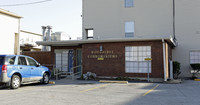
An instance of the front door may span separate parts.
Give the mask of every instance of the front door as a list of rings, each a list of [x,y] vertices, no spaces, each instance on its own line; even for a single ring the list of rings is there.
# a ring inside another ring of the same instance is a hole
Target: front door
[[[74,53],[73,55],[74,51],[73,50],[69,50],[68,49],[64,50],[55,50],[56,59],[55,57],[56,62],[55,60],[56,65],[56,69],[60,71],[64,71],[71,72],[73,65],[73,59]]]
[[[73,62],[73,50],[69,50],[68,57],[68,72],[72,72]]]

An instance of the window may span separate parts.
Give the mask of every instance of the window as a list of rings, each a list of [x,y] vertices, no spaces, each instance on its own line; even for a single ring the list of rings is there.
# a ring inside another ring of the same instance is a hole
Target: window
[[[199,63],[200,63],[200,51],[190,51],[190,64]]]
[[[89,29],[86,29],[86,35],[87,39],[93,39],[94,33],[94,32],[93,28]]]
[[[126,73],[148,73],[148,70],[150,74],[151,72],[151,61],[145,61],[145,58],[151,58],[151,46],[126,46],[125,49],[125,65]]]
[[[3,65],[4,63],[5,56],[4,58],[4,56],[0,56],[0,65]]]
[[[6,64],[10,65],[14,65],[15,60],[15,56],[9,56],[7,57],[6,58]]]
[[[37,66],[37,64],[33,59],[29,58],[27,58],[28,61],[30,66]]]
[[[134,3],[133,2],[135,1],[131,0],[124,0],[124,4],[125,8],[128,8],[133,7]]]
[[[27,65],[25,57],[19,57],[18,60],[18,65]]]
[[[125,22],[125,37],[133,37],[134,35],[134,22],[130,21],[131,22]]]

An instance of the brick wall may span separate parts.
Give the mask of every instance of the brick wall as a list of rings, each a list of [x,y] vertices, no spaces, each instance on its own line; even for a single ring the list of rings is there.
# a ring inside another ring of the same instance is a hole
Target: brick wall
[[[83,57],[82,59],[83,63],[83,73],[90,72],[96,73],[98,77],[99,76],[115,76],[115,77],[119,76],[138,77],[147,77],[147,74],[145,73],[125,73],[125,46],[151,46],[152,56],[152,73],[150,73],[150,78],[163,78],[164,74],[163,65],[163,54],[162,41],[144,41],[140,42],[132,42],[112,43],[106,43],[90,44],[86,44],[82,45]],[[118,57],[109,58],[109,56],[108,57],[105,55],[110,55],[108,54],[110,53],[105,54],[105,53],[99,55],[102,55],[108,58],[106,58],[99,60],[96,58],[95,57],[97,56],[91,56],[92,54],[90,53],[96,53],[92,51],[98,51],[100,50],[100,46],[104,47],[103,48],[103,51],[113,51],[111,55],[114,55]]]

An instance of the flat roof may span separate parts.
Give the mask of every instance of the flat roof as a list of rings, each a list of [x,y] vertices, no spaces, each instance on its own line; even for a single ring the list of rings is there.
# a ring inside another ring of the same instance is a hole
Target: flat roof
[[[80,40],[71,40],[55,41],[39,41],[35,42],[39,45],[50,46],[78,46],[82,44],[97,43],[102,43],[117,42],[124,42],[139,41],[150,41],[163,40],[167,41],[170,45],[175,47],[176,45],[176,44],[171,36],[164,36],[160,37],[150,37],[152,38],[148,37],[150,38],[145,37],[147,38],[142,37],[126,38],[120,38],[104,39],[96,39]]]
[[[11,12],[0,8],[0,13],[13,17],[18,18],[23,18],[23,17]]]

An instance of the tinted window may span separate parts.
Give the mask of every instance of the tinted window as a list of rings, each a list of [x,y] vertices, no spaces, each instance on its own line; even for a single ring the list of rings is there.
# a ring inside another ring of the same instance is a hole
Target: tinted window
[[[0,56],[0,65],[3,65],[4,63],[4,56]]]
[[[17,57],[13,56],[7,56],[5,62],[6,60],[6,64],[10,65],[14,65],[15,59]]]
[[[27,58],[28,61],[30,66],[37,66],[37,64],[33,59],[29,58]]]
[[[27,65],[25,57],[19,57],[18,60],[18,65]]]

